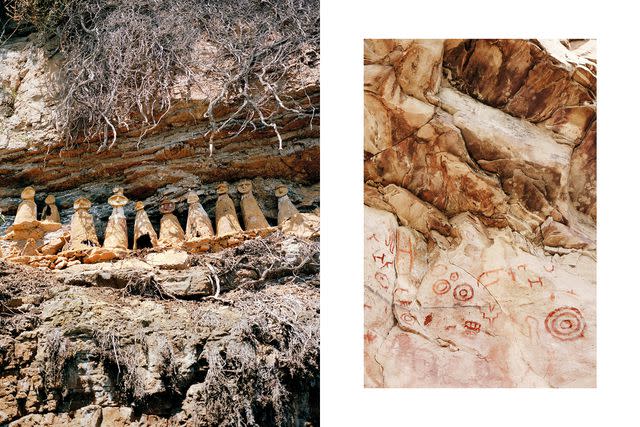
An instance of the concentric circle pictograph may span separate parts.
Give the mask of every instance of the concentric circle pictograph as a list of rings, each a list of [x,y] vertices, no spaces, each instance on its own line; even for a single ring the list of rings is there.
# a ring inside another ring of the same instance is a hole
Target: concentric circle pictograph
[[[448,280],[444,279],[440,279],[433,284],[432,288],[435,294],[440,295],[446,294],[446,293],[450,290],[451,286]]]
[[[549,313],[545,320],[545,329],[554,337],[561,340],[573,340],[582,337],[584,334],[584,330],[586,325],[582,314],[578,308],[565,306],[556,309]]]
[[[453,295],[456,300],[464,302],[469,300],[473,297],[474,293],[473,288],[468,283],[464,283],[459,285],[454,288]]]
[[[400,319],[404,322],[409,323],[414,323],[415,319],[410,313],[406,312],[400,315]]]

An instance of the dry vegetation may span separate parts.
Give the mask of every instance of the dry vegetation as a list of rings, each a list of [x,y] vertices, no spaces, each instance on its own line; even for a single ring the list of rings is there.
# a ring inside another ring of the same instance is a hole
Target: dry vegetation
[[[59,103],[56,110],[56,124],[68,142],[98,139],[102,141],[101,150],[115,143],[119,132],[134,127],[144,129],[143,135],[155,126],[170,109],[176,82],[183,81],[195,86],[194,75],[203,73],[208,86],[203,89],[210,101],[207,114],[212,133],[230,127],[240,132],[248,126],[271,128],[282,144],[275,118],[287,112],[312,117],[315,112],[310,104],[300,105],[284,96],[284,85],[293,82],[304,67],[316,67],[319,56],[319,0],[10,0],[5,7],[15,23],[33,26],[44,40],[49,40],[62,55],[62,66],[57,80]],[[217,105],[230,102],[237,106],[237,110],[223,120],[214,115]],[[200,43],[209,46],[208,55],[194,55],[194,47]]]

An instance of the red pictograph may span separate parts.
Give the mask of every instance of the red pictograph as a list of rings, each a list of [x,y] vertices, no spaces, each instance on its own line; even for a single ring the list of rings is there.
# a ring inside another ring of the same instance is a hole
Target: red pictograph
[[[486,287],[487,287],[496,283],[498,283],[499,279],[498,277],[497,277],[490,281],[486,281],[489,277],[493,275],[502,271],[503,271],[502,267],[497,269],[489,270],[483,272],[479,275],[477,280],[479,285]]]
[[[454,288],[453,295],[456,300],[463,302],[470,300],[474,295],[474,291],[470,284],[462,283]]]
[[[555,338],[564,341],[574,340],[583,337],[586,326],[584,318],[581,312],[578,308],[565,306],[556,309],[549,313],[545,320],[545,329]]]
[[[500,313],[499,311],[495,311],[496,305],[494,304],[488,304],[487,309],[481,309],[481,312],[484,320],[485,319],[489,321],[490,328],[491,327],[493,327],[494,322],[497,317],[498,317]]]
[[[394,260],[385,261],[386,257],[385,253],[381,254],[383,255],[378,255],[372,254],[372,256],[375,263],[377,259],[379,262],[380,260],[380,264],[379,268],[384,268],[394,264]]]
[[[433,316],[430,312],[429,314],[425,316],[423,324],[425,326],[429,325],[431,323],[433,319]]]
[[[450,279],[453,283],[454,282],[459,279],[459,273],[457,272],[452,272],[450,275]]]
[[[387,236],[386,238],[385,236],[385,245],[389,250],[391,254],[394,254],[395,248],[395,241],[392,233],[388,233]]]
[[[415,319],[411,313],[407,312],[405,312],[400,315],[400,319],[404,322],[409,323],[414,323],[415,321]]]
[[[369,330],[368,330],[366,334],[365,333],[364,338],[367,343],[371,343],[375,341],[376,337],[376,335]]]
[[[468,320],[464,322],[464,327],[466,330],[477,334],[481,329],[481,324],[477,322]]]
[[[539,277],[535,280],[527,279],[529,284],[530,288],[534,288],[533,287],[534,284],[538,284],[542,287],[543,285],[542,278]]]
[[[375,279],[382,288],[386,290],[389,288],[389,280],[386,274],[380,272],[376,272],[374,276]]]
[[[402,254],[407,254],[409,259],[409,271],[413,271],[413,267],[414,257],[412,244],[410,235],[409,237],[408,235],[406,241],[401,237],[403,233],[398,230],[396,244],[398,258]]]
[[[435,294],[439,295],[443,295],[447,293],[451,288],[451,286],[448,280],[444,279],[441,279],[433,283],[432,289]]]

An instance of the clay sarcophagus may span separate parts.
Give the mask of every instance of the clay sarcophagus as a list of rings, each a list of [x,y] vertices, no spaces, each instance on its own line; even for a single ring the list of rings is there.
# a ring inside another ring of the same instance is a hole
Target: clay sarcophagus
[[[42,213],[42,217],[41,217],[43,221],[48,221],[56,223],[60,223],[61,221],[60,215],[58,209],[56,205],[56,201],[55,196],[50,194],[46,197],[45,201],[46,205]]]
[[[158,237],[151,223],[147,214],[144,209],[144,202],[137,201],[135,205],[136,216],[134,226],[134,237],[133,250],[148,248],[153,248],[158,246]]]
[[[107,249],[122,249],[126,250],[128,247],[128,239],[126,219],[124,211],[124,206],[128,203],[128,199],[123,194],[123,188],[115,188],[113,191],[115,194],[108,199],[108,203],[113,209],[112,213],[108,221],[105,233],[105,237],[103,246]]]
[[[187,197],[187,201],[189,208],[185,234],[185,238],[189,241],[202,238],[209,239],[214,237],[214,233],[212,223],[203,207],[199,202],[199,197],[195,192],[190,191]]]
[[[12,228],[14,230],[22,230],[36,227],[38,223],[37,218],[37,208],[34,200],[35,196],[35,191],[33,187],[26,187],[21,194],[22,202],[19,204],[15,219]]]
[[[88,210],[91,206],[91,202],[87,199],[82,197],[75,201],[74,206],[75,212],[71,219],[70,246],[70,250],[79,250],[88,249],[100,246],[96,232],[92,216]]]
[[[241,233],[242,231],[236,212],[234,203],[228,194],[229,187],[227,183],[220,183],[217,188],[218,199],[216,203],[216,220],[217,236],[220,237]]]
[[[279,185],[275,190],[275,194],[278,198],[278,225],[281,225],[288,219],[299,213],[299,212],[288,197],[288,187],[285,185]]]
[[[172,201],[164,198],[159,209],[163,216],[160,223],[160,232],[158,242],[158,246],[182,247],[185,239],[185,234],[176,216],[172,213],[175,209],[175,203]]]
[[[269,225],[256,200],[252,192],[252,183],[248,180],[243,180],[238,183],[238,191],[242,194],[240,203],[245,229],[246,231],[250,230],[268,228]]]

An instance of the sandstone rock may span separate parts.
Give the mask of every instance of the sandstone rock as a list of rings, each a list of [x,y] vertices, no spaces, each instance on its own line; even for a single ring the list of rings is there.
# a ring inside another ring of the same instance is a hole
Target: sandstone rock
[[[573,71],[576,65],[570,65],[568,61],[559,64],[557,53],[551,54],[531,41],[523,40],[456,40],[446,42],[444,49],[444,66],[450,71],[452,83],[462,91],[493,107],[498,107],[515,116],[524,118],[536,123],[548,119],[560,108],[592,104],[595,96],[584,86],[573,80]]]
[[[578,210],[588,215],[595,221],[597,217],[596,196],[596,177],[597,173],[596,158],[596,122],[594,122],[581,144],[574,149],[571,159],[571,165],[569,173],[569,194],[573,202]]]
[[[294,235],[302,239],[315,239],[319,237],[320,233],[320,216],[310,213],[297,213],[283,222],[280,226],[283,233],[287,235]]]
[[[418,99],[404,93],[396,78],[393,66],[369,65],[365,67],[365,152],[375,154],[401,141],[426,123],[433,117],[435,110],[433,106]]]
[[[212,294],[212,282],[207,274],[204,270],[181,273],[179,272],[173,273],[158,274],[157,279],[164,291],[173,296],[187,298],[194,298],[207,296]]]
[[[365,264],[365,285],[364,308],[365,314],[364,355],[364,383],[366,387],[384,387],[383,368],[376,359],[379,348],[394,324],[392,313],[392,298],[396,280],[395,261],[395,246],[397,222],[392,214],[365,206],[364,256]]]
[[[561,223],[556,222],[550,216],[541,226],[541,230],[543,237],[543,244],[550,246],[558,246],[573,249],[595,249],[595,243],[584,236]]]
[[[402,56],[395,62],[394,66],[400,87],[402,88],[403,92],[425,102],[428,102],[427,96],[435,94],[438,92],[442,75],[443,40],[411,40],[408,48],[404,51]]]
[[[596,376],[595,247],[595,47],[589,41],[574,47],[570,42],[517,40],[445,40],[443,46],[442,80],[436,93],[423,92],[423,101],[435,108],[427,122],[410,124],[399,100],[419,96],[419,88],[428,88],[424,74],[398,76],[406,51],[419,43],[409,40],[375,40],[365,42],[365,133],[364,152],[365,251],[364,258],[365,292],[365,387],[595,387]]]
[[[164,269],[181,270],[189,267],[189,257],[187,253],[188,252],[171,249],[157,253],[151,253],[146,256],[145,261],[152,266],[158,267]]]
[[[428,236],[432,229],[446,236],[451,235],[451,227],[446,216],[433,206],[421,200],[408,191],[402,188],[392,184],[385,187],[378,191],[370,187],[365,191],[365,204],[374,207],[381,206],[388,207],[388,211],[395,213],[402,225],[406,225]],[[382,199],[382,202],[376,200]]]
[[[426,133],[419,133],[365,161],[365,181],[370,180],[383,185],[393,184],[401,186],[446,214],[451,215],[466,211],[471,211],[488,217],[505,214],[507,197],[500,187],[496,178],[475,169],[465,160],[450,152],[439,150],[430,141],[438,140],[444,134],[432,133],[433,128],[423,128]],[[458,134],[457,138],[462,144],[462,139]]]
[[[426,245],[418,233],[402,227],[398,233],[396,267],[399,271],[394,300],[394,310],[399,329],[391,332],[376,356],[383,368],[386,386],[593,386],[595,382],[594,314],[592,303],[595,297],[595,276],[586,280],[543,256],[534,256],[520,250],[514,251],[508,233],[487,229],[469,216],[462,215],[452,223],[461,230],[462,240],[453,251],[425,253]],[[538,353],[542,349],[548,357],[540,360]],[[574,359],[576,352],[583,356]],[[507,333],[513,338],[504,339]]]

